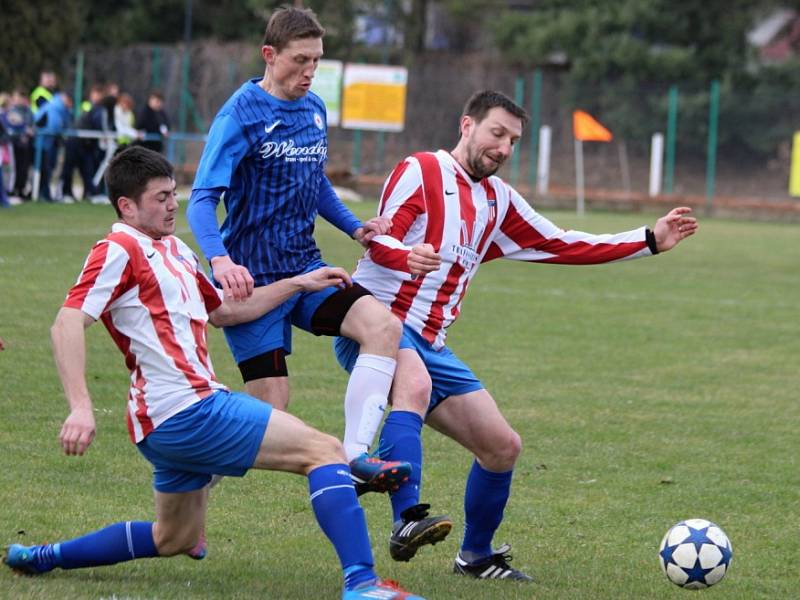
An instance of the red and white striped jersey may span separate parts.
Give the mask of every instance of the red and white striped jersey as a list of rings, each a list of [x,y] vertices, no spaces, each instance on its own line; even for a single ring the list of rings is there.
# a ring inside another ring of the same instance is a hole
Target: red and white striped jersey
[[[216,380],[207,348],[207,315],[222,304],[221,292],[214,287],[200,267],[197,257],[187,245],[173,235],[156,240],[123,223],[115,223],[109,235],[93,246],[77,282],[68,293],[64,306],[79,309],[96,320],[101,319],[124,356],[132,377],[127,406],[127,421],[130,437],[136,444],[165,420],[216,391],[227,388]]]
[[[539,214],[511,187],[495,175],[475,182],[448,151],[416,153],[398,164],[385,183],[378,213],[391,218],[393,223],[389,235],[375,236],[354,274],[354,279],[369,290],[396,315],[438,349],[444,346],[447,327],[455,321],[470,282],[480,264],[501,257],[525,261],[576,265],[604,263],[652,255],[646,240],[646,227],[623,233],[600,235],[563,230]],[[439,270],[423,276],[412,277],[406,261],[411,248],[422,243],[430,243],[443,259]]]

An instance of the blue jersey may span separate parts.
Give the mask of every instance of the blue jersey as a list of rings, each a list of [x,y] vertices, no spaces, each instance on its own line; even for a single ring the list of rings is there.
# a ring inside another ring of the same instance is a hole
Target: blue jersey
[[[317,212],[350,235],[362,224],[337,198],[323,172],[327,156],[326,111],[323,101],[311,92],[299,99],[291,101],[281,100],[269,94],[258,85],[260,79],[253,79],[241,86],[220,110],[212,124],[195,179],[189,213],[190,224],[206,257],[227,253],[235,263],[247,267],[258,286],[302,272],[306,266],[321,258],[313,236]],[[219,230],[224,251],[218,245],[215,214],[208,212],[209,198],[214,205],[223,189],[227,216]],[[208,235],[208,214],[213,218],[213,235]],[[216,189],[216,195],[204,193]],[[207,205],[196,211],[201,203]]]

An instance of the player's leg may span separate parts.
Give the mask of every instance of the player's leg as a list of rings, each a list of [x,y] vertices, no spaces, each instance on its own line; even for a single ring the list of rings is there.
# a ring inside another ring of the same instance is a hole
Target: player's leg
[[[423,462],[421,431],[432,393],[432,380],[420,355],[414,348],[401,348],[398,353],[398,365],[395,384],[391,394],[392,409],[385,422],[380,435],[380,446],[383,450],[382,457],[389,460],[403,460],[411,463],[412,471],[408,482],[391,495],[393,525],[389,543],[390,554],[394,560],[409,561],[423,545],[433,545],[445,539],[452,528],[452,520],[446,515],[429,516],[430,505],[420,503]]]
[[[311,319],[311,329],[315,334],[341,335],[357,342],[359,346],[358,355],[351,371],[345,396],[345,432],[343,442],[347,458],[351,461],[360,455],[368,452],[382,420],[395,371],[397,350],[402,329],[400,321],[362,287],[356,284],[350,288],[334,291],[316,308]]]
[[[401,460],[409,462],[412,468],[409,480],[396,491],[391,494],[391,500],[394,523],[401,521],[403,512],[420,503],[420,499],[423,465],[423,451],[421,433],[431,394],[431,379],[419,354],[412,348],[401,348],[398,353],[398,364],[395,377],[397,382],[393,387],[391,394],[391,411],[385,421],[380,433],[381,457],[387,460]]]
[[[189,492],[177,493],[167,493],[156,490],[155,494],[156,516],[153,533],[157,549],[160,556],[170,556],[189,553],[197,544],[203,533],[208,502],[208,485],[200,489]]]
[[[452,527],[452,521],[446,516],[428,517],[429,504],[419,504],[422,473],[422,449],[421,432],[424,416],[431,400],[432,381],[422,357],[431,346],[406,329],[400,341],[397,369],[391,395],[392,410],[386,419],[380,435],[380,454],[384,460],[410,462],[412,466],[410,479],[391,495],[394,518],[390,543],[390,554],[395,560],[406,561],[415,555],[418,549],[425,544],[434,544],[444,539]],[[346,370],[351,370],[355,362],[358,350],[357,344],[348,338],[340,337],[334,341],[335,352],[340,365]]]
[[[289,402],[289,383],[286,357],[291,351],[291,312],[299,298],[298,294],[281,305],[254,321],[224,328],[224,332],[227,342],[239,369],[248,394],[270,404],[280,410],[286,410]]]
[[[370,339],[364,347],[356,345],[356,352],[345,396],[345,425],[344,448],[359,495],[369,491],[383,492],[395,489],[410,476],[411,468],[409,464],[381,460],[376,453],[370,454],[369,450],[383,416],[396,365],[396,355],[401,329],[400,322],[362,287],[357,285],[343,289],[332,288],[302,295],[293,314],[293,324],[317,335],[349,335],[348,339]],[[321,262],[308,268],[318,268]]]
[[[275,409],[287,411],[290,396],[289,391],[289,379],[287,375],[276,375],[274,371],[270,369],[265,372],[264,377],[258,377],[251,379],[245,381],[245,389],[248,394],[261,400],[272,404]],[[258,358],[264,359],[264,364],[274,363],[272,355],[266,354]],[[278,349],[270,352],[273,353],[282,353],[282,349]]]
[[[27,574],[40,574],[56,568],[73,569],[111,565],[140,558],[165,557],[185,553],[195,545],[203,526],[207,503],[207,489],[201,489],[180,493],[156,493],[156,522],[144,521],[132,521],[118,522],[91,533],[69,540],[56,543],[27,547],[17,544],[9,546],[3,560],[12,569]]]
[[[375,597],[392,598],[392,591],[382,586],[374,571],[374,565],[364,513],[358,502],[342,446],[338,440],[309,426],[290,414],[279,411],[273,411],[253,466],[254,468],[287,471],[308,476],[310,499],[314,513],[321,528],[332,544],[339,558],[344,576],[345,598]]]
[[[499,578],[519,580],[531,580],[527,575],[507,564],[509,546],[494,551],[491,544],[494,534],[502,521],[503,513],[509,497],[514,466],[521,451],[521,438],[510,426],[500,411],[491,395],[484,388],[463,394],[454,395],[441,402],[428,416],[429,425],[453,439],[472,452],[476,457],[467,480],[465,496],[465,534],[454,568],[456,573],[482,578]]]

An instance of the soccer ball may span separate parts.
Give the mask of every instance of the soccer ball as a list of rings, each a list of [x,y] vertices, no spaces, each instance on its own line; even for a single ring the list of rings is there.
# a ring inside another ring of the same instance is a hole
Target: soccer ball
[[[659,557],[662,570],[670,581],[679,586],[689,589],[702,589],[715,584],[723,578],[730,566],[733,554],[731,543],[723,530],[713,523],[704,519],[690,519],[676,524],[665,535],[660,546]]]

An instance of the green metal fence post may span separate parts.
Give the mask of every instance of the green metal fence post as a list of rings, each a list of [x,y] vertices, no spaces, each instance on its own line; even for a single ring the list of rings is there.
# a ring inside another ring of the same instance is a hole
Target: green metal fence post
[[[520,162],[521,141],[517,143],[517,147],[512,155],[511,174],[511,178],[512,184],[516,186],[519,180]],[[523,106],[524,98],[524,86],[525,82],[523,77],[517,77],[515,88],[515,101],[518,106]]]
[[[152,53],[151,85],[151,89],[158,89],[161,85],[161,50],[159,46],[154,46]]]
[[[529,183],[532,194],[536,188],[538,172],[539,131],[541,124],[541,106],[542,84],[542,73],[541,69],[535,69],[533,76],[531,95],[530,151],[529,170]]]
[[[675,157],[676,134],[677,128],[678,98],[678,89],[677,85],[672,85],[669,91],[667,132],[666,141],[666,160],[664,178],[664,192],[669,195],[673,192]]]
[[[710,91],[709,118],[707,153],[706,188],[706,213],[710,215],[713,205],[716,164],[717,141],[720,93],[720,87],[719,80],[712,80]]]
[[[82,94],[84,67],[84,54],[83,50],[78,50],[76,64],[76,68],[74,89],[73,110],[74,119],[77,121],[81,115]]]

